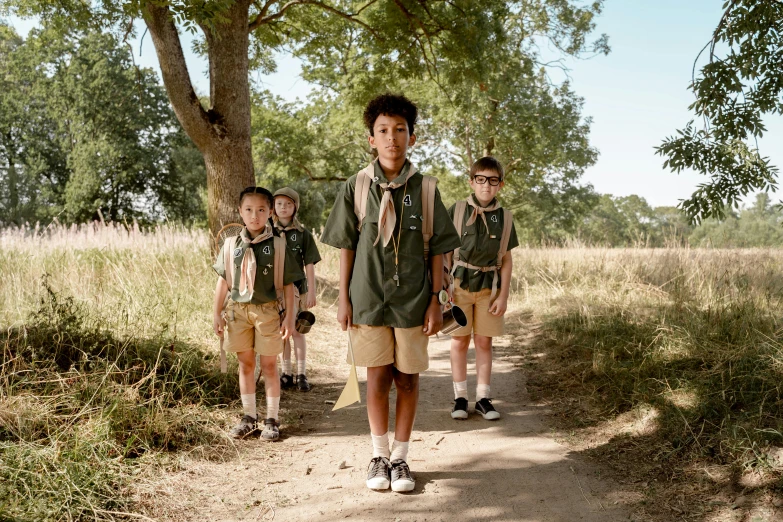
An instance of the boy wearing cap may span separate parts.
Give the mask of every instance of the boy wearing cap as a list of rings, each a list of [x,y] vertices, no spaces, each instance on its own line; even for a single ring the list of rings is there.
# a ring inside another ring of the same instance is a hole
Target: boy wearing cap
[[[343,330],[348,330],[356,365],[367,367],[367,409],[373,445],[373,457],[370,463],[366,483],[369,489],[389,489],[400,492],[413,490],[415,482],[407,463],[407,452],[418,403],[419,373],[428,369],[427,338],[440,330],[443,317],[438,297],[443,283],[443,254],[459,246],[459,238],[436,189],[434,199],[432,236],[429,242],[429,263],[425,262],[422,197],[423,177],[407,159],[407,149],[415,143],[414,126],[417,115],[417,107],[404,96],[385,94],[371,100],[364,112],[364,122],[369,131],[369,143],[379,157],[359,174],[372,177],[366,201],[366,211],[361,222],[357,216],[357,175],[352,176],[342,185],[325,227],[322,242],[340,249],[340,275],[338,319]],[[397,391],[394,444],[389,448],[389,396],[393,382]],[[436,277],[428,278],[428,267]]]
[[[278,190],[274,193],[274,203],[275,213],[273,219],[274,225],[279,235],[285,238],[288,247],[294,253],[296,261],[307,277],[295,282],[295,317],[299,311],[310,309],[316,305],[316,291],[315,264],[319,262],[321,258],[312,234],[299,222],[297,215],[300,204],[299,194],[292,188],[285,187]],[[297,366],[296,383],[292,373],[291,350],[290,343],[286,342],[282,356],[282,364],[283,370],[280,379],[282,389],[289,389],[296,386],[299,391],[309,391],[311,387],[306,376],[306,341],[304,335],[294,330],[293,336],[294,350],[296,354]]]

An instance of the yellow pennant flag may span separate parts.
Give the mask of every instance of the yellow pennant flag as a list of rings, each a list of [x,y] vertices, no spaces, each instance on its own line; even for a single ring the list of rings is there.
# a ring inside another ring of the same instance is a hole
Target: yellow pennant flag
[[[340,396],[336,402],[332,411],[348,406],[357,402],[361,402],[358,378],[352,346],[351,340],[350,329],[348,332],[349,350],[351,361],[351,367],[348,380]]]

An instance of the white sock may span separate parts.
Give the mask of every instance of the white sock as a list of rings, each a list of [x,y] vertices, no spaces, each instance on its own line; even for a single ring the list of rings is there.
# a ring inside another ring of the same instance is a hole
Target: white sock
[[[304,375],[306,372],[306,360],[301,360],[297,359],[297,375]]]
[[[279,407],[280,397],[274,397],[266,396],[267,409],[266,418],[271,418],[278,421]]]
[[[256,401],[256,393],[250,394],[242,394],[241,397],[244,415],[247,415],[254,418],[257,418]]]
[[[476,393],[476,400],[477,402],[484,398],[490,398],[490,384],[477,384]]]
[[[287,375],[291,375],[292,373],[292,363],[291,359],[285,360],[287,359],[283,359],[282,364],[282,373]]]
[[[404,461],[407,461],[408,450],[409,446],[409,442],[402,442],[395,439],[393,442],[391,456],[389,461],[394,461],[400,459]]]
[[[380,457],[384,457],[388,459],[390,456],[389,439],[388,432],[382,435],[377,435],[371,434],[373,445],[373,458]]]
[[[455,399],[459,398],[463,398],[467,399],[467,380],[460,382],[453,382],[453,386],[455,397]]]

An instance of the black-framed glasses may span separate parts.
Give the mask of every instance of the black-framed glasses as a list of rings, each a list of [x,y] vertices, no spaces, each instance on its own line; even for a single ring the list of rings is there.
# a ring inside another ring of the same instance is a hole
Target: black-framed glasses
[[[488,177],[481,175],[477,175],[472,179],[478,184],[482,185],[489,181],[490,186],[498,186],[502,179],[499,177]]]

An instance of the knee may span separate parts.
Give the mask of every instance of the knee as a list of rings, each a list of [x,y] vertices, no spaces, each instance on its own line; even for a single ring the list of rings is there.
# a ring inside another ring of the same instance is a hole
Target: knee
[[[477,336],[474,340],[475,348],[482,351],[492,351],[492,337]]]
[[[452,351],[461,352],[467,352],[470,344],[470,337],[469,336],[459,337],[452,337],[451,349]]]
[[[239,371],[244,374],[250,373],[254,372],[255,368],[255,357],[245,357],[239,356],[238,361]]]
[[[264,375],[272,375],[276,373],[277,369],[277,364],[276,357],[262,357],[261,365],[261,369]]]
[[[418,374],[415,375],[398,373],[395,377],[395,385],[397,389],[398,393],[410,394],[418,391]]]

